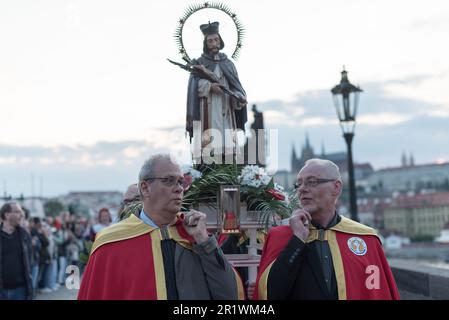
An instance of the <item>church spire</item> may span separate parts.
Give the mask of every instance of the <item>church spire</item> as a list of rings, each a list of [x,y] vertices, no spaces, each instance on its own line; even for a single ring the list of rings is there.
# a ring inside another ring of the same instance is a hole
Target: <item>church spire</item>
[[[305,147],[306,149],[310,149],[310,145],[308,132],[306,132],[306,143]]]
[[[407,162],[406,153],[403,151],[401,159],[401,165],[402,167],[406,167],[407,166]]]
[[[410,166],[414,166],[414,157],[412,153],[410,153],[410,157],[409,164]]]
[[[297,163],[298,161],[295,149],[294,143],[292,143],[292,147],[291,160],[291,171],[293,172],[297,171],[297,167],[298,167]]]
[[[306,132],[306,141],[305,145],[302,150],[301,155],[301,167],[303,166],[306,161],[315,157],[314,155],[314,151],[310,144],[308,132]]]

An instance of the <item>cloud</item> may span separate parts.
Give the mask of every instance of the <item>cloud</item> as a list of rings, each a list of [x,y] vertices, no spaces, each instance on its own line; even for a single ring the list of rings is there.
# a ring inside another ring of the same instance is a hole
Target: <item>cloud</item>
[[[362,123],[373,125],[391,125],[406,121],[414,117],[430,114],[436,116],[446,115],[449,111],[449,103],[445,104],[444,99],[437,100],[434,95],[428,94],[434,98],[424,99],[422,94],[412,94],[417,87],[435,81],[440,82],[442,78],[448,77],[449,84],[449,72],[438,76],[420,75],[382,82],[367,83],[363,85],[364,92],[361,93],[359,101],[358,120]],[[302,92],[296,95],[296,99],[289,102],[277,100],[262,102],[257,104],[259,109],[266,112],[265,120],[267,124],[272,125],[282,124],[291,126],[304,125],[311,125],[336,124],[336,113],[331,94],[330,90],[318,90]]]
[[[414,31],[425,31],[434,32],[437,30],[445,30],[449,29],[449,21],[447,16],[438,16],[440,17],[435,17],[423,19],[418,19],[413,21],[409,23],[409,28],[413,30]]]
[[[412,117],[410,116],[398,113],[378,113],[374,114],[369,114],[363,115],[357,118],[357,123],[361,125],[383,126],[388,125],[396,125],[404,122],[409,120]]]
[[[407,97],[407,98],[433,104],[436,110],[432,110],[437,115],[447,114],[449,111],[449,98],[447,94],[447,90],[449,86],[449,70],[445,70],[435,75],[423,77],[414,81],[404,82],[390,82],[385,85],[385,91],[389,96],[402,98]]]
[[[188,144],[180,127],[172,127],[148,130],[148,140],[100,141],[91,145],[80,144],[74,145],[62,145],[53,147],[41,146],[16,146],[0,144],[0,194],[6,192],[18,195],[22,193],[29,196],[32,189],[30,185],[30,175],[35,176],[35,180],[42,178],[44,182],[44,195],[57,195],[73,190],[118,190],[125,189],[127,185],[135,182],[138,171],[145,160],[152,155],[159,153],[171,153],[182,163],[189,163]],[[36,187],[33,192],[37,192]]]
[[[183,126],[166,126],[168,127],[148,128],[141,134],[142,139],[115,141],[99,141],[93,144],[60,145],[51,147],[34,145],[22,146],[0,144],[0,187],[5,184],[8,192],[26,192],[30,190],[30,174],[44,178],[44,193],[54,195],[76,189],[81,190],[110,190],[125,189],[127,185],[135,181],[137,173],[144,160],[151,155],[160,152],[171,152],[176,154],[181,163],[189,163],[190,159],[188,145]],[[444,104],[431,103],[415,98],[408,97],[408,93],[396,91],[398,87],[416,86],[427,81],[431,81],[432,76],[418,75],[413,77],[397,79],[383,83],[368,83],[363,85],[364,92],[361,94],[358,118],[353,146],[354,158],[355,162],[371,162],[375,168],[399,165],[402,152],[413,153],[416,163],[426,163],[449,158],[447,125],[449,112]],[[292,145],[299,155],[307,132],[316,154],[320,154],[322,144],[326,153],[346,151],[346,147],[337,119],[329,89],[311,91],[301,92],[292,100],[270,100],[257,103],[258,110],[263,111],[266,128],[278,130],[277,143],[278,154],[270,157],[277,157],[278,169],[290,169]]]
[[[91,146],[81,145],[75,147],[67,146],[51,147],[25,146],[20,147],[0,145],[0,181],[1,195],[5,192],[17,196],[22,193],[26,196],[42,194],[48,196],[53,196],[66,193],[75,190],[123,190],[136,179],[137,173],[143,161],[143,157],[133,159],[130,163],[128,158],[122,155],[124,149],[138,145],[142,146],[141,141],[127,141],[129,142],[107,143],[102,142]],[[150,154],[158,150],[149,148],[146,154]],[[152,146],[147,144],[147,148]]]
[[[23,165],[55,166],[68,167],[99,167],[103,166],[108,167],[124,164],[129,159],[139,160],[145,156],[162,150],[157,149],[151,142],[140,140],[134,141],[104,142],[99,142],[93,145],[60,146],[56,147],[20,146],[0,145],[0,163],[8,166],[19,167]]]
[[[442,102],[420,99],[421,96],[409,94],[416,87],[447,75],[443,73],[436,76],[427,75],[423,74],[381,82],[366,83],[362,87],[364,91],[361,95],[353,145],[355,162],[370,162],[377,168],[399,165],[402,152],[414,153],[416,163],[426,163],[433,162],[437,159],[449,159],[449,152],[442,146],[449,145],[449,134],[446,130],[449,112],[447,105]],[[257,104],[259,109],[264,111],[264,118],[267,128],[277,129],[279,137],[279,169],[290,169],[290,159],[293,144],[298,155],[305,142],[305,134],[309,134],[310,141],[316,154],[321,154],[321,145],[324,145],[326,152],[336,152],[347,151],[338,122],[330,90],[316,90],[298,93],[293,101],[273,100]],[[396,88],[412,88],[406,91],[399,92]],[[294,106],[298,106],[299,113],[293,113]]]
[[[143,147],[130,146],[128,147],[124,148],[122,152],[125,157],[130,158],[136,158],[140,156],[145,152],[145,148]]]

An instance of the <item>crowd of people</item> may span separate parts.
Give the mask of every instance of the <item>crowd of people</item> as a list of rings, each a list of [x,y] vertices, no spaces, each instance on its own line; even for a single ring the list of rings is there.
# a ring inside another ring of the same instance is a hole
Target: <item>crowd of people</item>
[[[342,189],[342,181],[338,167],[329,160],[310,159],[299,172],[295,186],[302,207],[293,212],[286,225],[272,227],[265,238],[256,283],[246,283],[246,273],[236,269],[228,260],[225,253],[234,253],[241,240],[229,238],[225,241],[206,228],[206,214],[195,210],[180,212],[185,188],[184,175],[179,165],[168,155],[155,155],[146,161],[140,170],[138,183],[128,188],[117,216],[117,223],[113,223],[109,209],[101,208],[95,222],[84,217],[63,212],[56,217],[29,217],[27,210],[17,202],[8,202],[1,207],[0,250],[0,299],[32,299],[39,293],[45,294],[56,290],[65,283],[67,265],[78,265],[82,280],[78,299],[201,299],[280,299],[284,300],[323,299],[399,299],[398,291],[379,239],[373,229],[339,215],[336,205]],[[374,266],[378,271],[372,284],[365,268]],[[87,261],[81,261],[82,252],[90,257]]]
[[[235,237],[222,242],[206,228],[206,214],[195,210],[180,212],[185,186],[184,176],[180,167],[169,155],[155,155],[146,161],[141,168],[137,188],[129,189],[127,193],[131,203],[138,189],[140,206],[130,206],[127,214],[119,214],[125,219],[104,230],[96,237],[81,285],[78,300],[115,300],[166,299],[170,300],[251,299],[299,300],[318,299],[377,299],[392,300],[399,299],[398,291],[391,271],[382,249],[381,243],[374,230],[366,226],[339,215],[336,205],[342,190],[342,180],[338,167],[329,160],[310,159],[299,172],[295,186],[302,207],[293,212],[286,225],[275,226],[270,229],[264,242],[256,284],[245,283],[246,277],[227,260],[226,253],[234,253],[240,242]],[[377,273],[372,276],[366,272],[374,266]]]
[[[77,214],[71,214],[67,211],[61,212],[57,217],[47,216],[43,218],[29,216],[29,211],[18,202],[7,202],[1,207],[0,250],[0,299],[34,299],[39,294],[46,294],[58,290],[61,286],[65,286],[67,266],[72,265],[77,266],[82,274],[86,262],[81,260],[82,253],[88,254],[89,243],[94,241],[96,234],[112,222],[110,211],[106,207],[100,210],[96,221]]]

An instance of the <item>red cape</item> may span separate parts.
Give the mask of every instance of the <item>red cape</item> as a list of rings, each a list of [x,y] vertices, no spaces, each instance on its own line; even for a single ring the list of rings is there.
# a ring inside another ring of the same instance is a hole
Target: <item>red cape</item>
[[[78,300],[153,300],[166,299],[167,295],[161,246],[161,232],[154,232],[158,229],[148,226],[132,214],[131,217],[117,224],[110,227],[99,233],[92,248],[92,252],[83,276],[78,296]],[[185,231],[180,217],[175,224],[167,229],[171,238],[190,251],[195,240]],[[242,294],[239,298],[243,298],[243,289],[240,281],[240,290]]]
[[[339,224],[326,231],[326,237],[331,250],[334,268],[337,281],[338,295],[339,299],[354,300],[358,299],[365,300],[377,299],[386,300],[399,300],[399,294],[390,268],[385,257],[381,243],[374,230],[344,217]],[[271,266],[286,246],[293,235],[291,228],[287,226],[279,226],[270,230],[263,250],[257,278],[254,299],[267,299],[267,281]],[[311,231],[307,242],[315,241],[318,231],[311,225]]]
[[[78,296],[80,300],[90,299],[97,300],[119,300],[162,299],[166,298],[166,290],[165,286],[164,277],[155,277],[159,272],[163,271],[163,263],[160,244],[159,232],[151,232],[156,229],[145,224],[133,215],[127,219],[99,233],[94,244],[82,281]],[[193,240],[185,231],[179,218],[174,226],[170,228],[173,238],[179,243],[186,246],[192,246]]]

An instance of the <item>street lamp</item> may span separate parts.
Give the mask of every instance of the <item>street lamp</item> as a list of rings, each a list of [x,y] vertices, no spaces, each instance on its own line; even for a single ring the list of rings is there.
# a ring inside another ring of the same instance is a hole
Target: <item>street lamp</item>
[[[359,93],[363,91],[361,88],[350,83],[348,79],[347,72],[343,67],[342,75],[340,83],[331,90],[333,97],[335,106],[344,138],[346,142],[348,151],[347,153],[348,169],[349,181],[350,203],[351,219],[358,221],[357,205],[356,200],[356,192],[354,175],[354,171],[352,151],[352,142],[354,134],[359,97]]]

